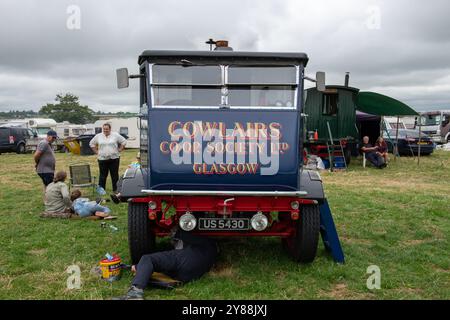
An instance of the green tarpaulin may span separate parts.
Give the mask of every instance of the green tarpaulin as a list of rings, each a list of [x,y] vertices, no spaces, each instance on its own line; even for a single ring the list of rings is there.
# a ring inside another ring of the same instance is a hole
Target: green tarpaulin
[[[357,96],[357,100],[356,105],[357,110],[366,113],[374,115],[385,116],[410,116],[417,115],[419,114],[410,107],[402,102],[390,97],[380,94],[372,92],[359,92]]]

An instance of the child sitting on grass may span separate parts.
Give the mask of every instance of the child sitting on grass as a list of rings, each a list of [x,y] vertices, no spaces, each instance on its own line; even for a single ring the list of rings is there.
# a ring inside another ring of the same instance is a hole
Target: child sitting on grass
[[[114,219],[117,217],[109,215],[111,212],[109,208],[99,204],[95,201],[91,201],[87,198],[82,198],[80,190],[76,189],[71,192],[72,207],[74,211],[78,216],[82,218],[89,217],[97,217],[97,219]]]

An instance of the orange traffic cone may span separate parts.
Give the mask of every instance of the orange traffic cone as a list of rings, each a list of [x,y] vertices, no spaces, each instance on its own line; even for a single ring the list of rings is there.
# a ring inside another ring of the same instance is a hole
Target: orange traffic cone
[[[318,139],[318,133],[317,128],[314,133],[314,140],[317,141]]]

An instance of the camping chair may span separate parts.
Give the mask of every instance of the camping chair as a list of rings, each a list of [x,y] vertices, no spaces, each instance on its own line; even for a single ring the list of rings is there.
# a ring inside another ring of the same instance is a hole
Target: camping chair
[[[91,175],[90,164],[81,164],[79,165],[73,165],[69,166],[70,176],[69,191],[73,187],[75,188],[92,187],[92,192],[94,196],[96,184],[95,181],[95,176]]]

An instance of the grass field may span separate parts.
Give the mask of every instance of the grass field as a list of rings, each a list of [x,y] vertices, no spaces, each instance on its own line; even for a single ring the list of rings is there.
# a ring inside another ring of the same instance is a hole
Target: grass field
[[[346,257],[346,265],[336,265],[320,243],[317,259],[311,265],[297,265],[282,251],[279,239],[232,239],[220,243],[222,252],[217,266],[203,278],[171,291],[152,289],[146,291],[146,299],[450,299],[450,153],[442,151],[421,159],[420,168],[413,158],[399,158],[383,171],[371,168],[362,169],[361,160],[354,160],[347,172],[322,174],[326,191]],[[41,219],[38,214],[43,210],[41,181],[35,173],[31,155],[1,154],[0,159],[0,299],[106,299],[126,292],[132,276],[126,271],[121,281],[109,284],[89,272],[107,252],[116,252],[129,263],[127,239],[127,209],[125,204],[110,206],[119,218],[111,223],[119,228],[118,232],[102,229],[99,221],[77,220]],[[94,156],[83,157],[57,153],[57,170],[67,169],[71,163],[90,162],[96,175],[98,171]],[[381,268],[381,290],[370,290],[366,287],[367,269],[372,264]],[[74,263],[81,268],[81,289],[69,290],[66,285],[68,275],[66,268]],[[126,151],[121,160],[121,173],[134,158],[135,151]]]

